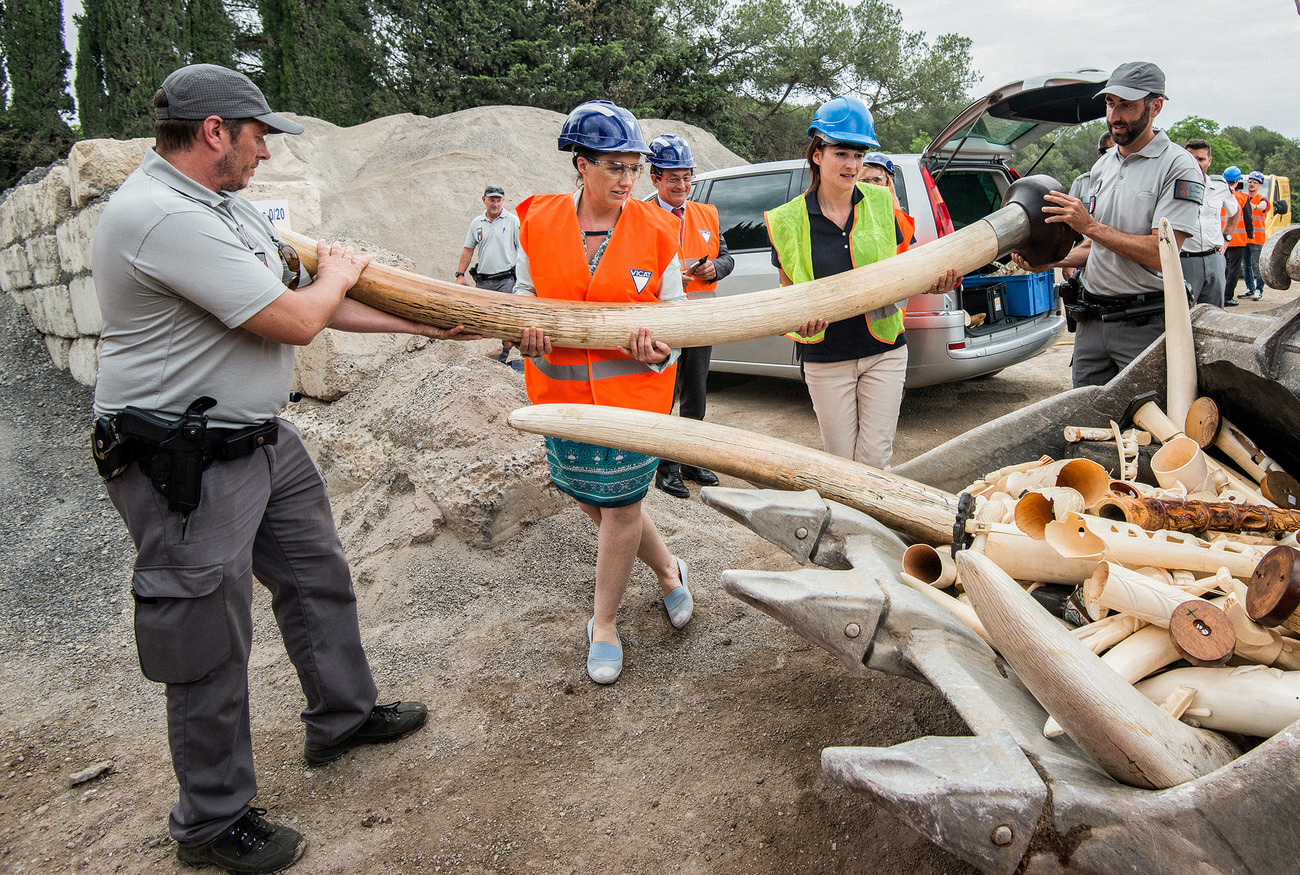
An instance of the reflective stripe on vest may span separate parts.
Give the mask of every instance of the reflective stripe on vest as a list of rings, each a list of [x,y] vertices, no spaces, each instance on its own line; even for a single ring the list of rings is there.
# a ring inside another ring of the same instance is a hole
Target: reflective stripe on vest
[[[719,216],[715,206],[688,201],[685,204],[685,215],[682,223],[681,244],[682,267],[687,269],[703,256],[715,260],[719,254]],[[717,282],[707,282],[693,277],[684,289],[688,294],[692,292],[712,291],[716,289]]]
[[[525,200],[516,210],[521,222],[520,244],[528,256],[530,271],[538,298],[605,303],[656,303],[663,276],[678,255],[678,219],[654,205],[639,201],[626,202],[594,275],[588,269],[583,240],[571,195],[538,195]],[[525,380],[529,398],[534,403],[589,403],[667,413],[671,408],[676,365],[659,372],[617,350],[590,350],[554,347],[549,355],[525,361]]]
[[[892,197],[885,187],[858,183],[857,187],[864,195],[857,205],[850,240],[850,252],[854,268],[880,261],[895,253],[897,245],[895,236]],[[814,280],[811,256],[810,227],[805,197],[801,194],[790,202],[765,213],[765,220],[784,272],[795,284]],[[871,335],[883,342],[892,344],[903,331],[903,311],[896,303],[865,313]],[[786,335],[799,342],[814,343],[824,339],[824,332],[804,339],[793,332]]]

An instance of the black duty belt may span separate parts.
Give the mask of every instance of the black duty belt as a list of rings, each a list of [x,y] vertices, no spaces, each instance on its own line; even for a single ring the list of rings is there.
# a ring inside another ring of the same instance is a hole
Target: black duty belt
[[[1130,321],[1144,320],[1150,317],[1164,314],[1164,293],[1149,293],[1118,297],[1101,297],[1083,292],[1076,304],[1068,305],[1069,315],[1078,322],[1095,320],[1105,322]]]
[[[1218,253],[1218,248],[1213,248],[1211,249],[1199,252],[1180,252],[1180,258],[1193,258],[1204,257]]]
[[[470,272],[476,281],[493,281],[508,278],[506,277],[514,278],[516,272],[514,266],[508,270],[492,274],[487,274],[479,273],[476,268]]]

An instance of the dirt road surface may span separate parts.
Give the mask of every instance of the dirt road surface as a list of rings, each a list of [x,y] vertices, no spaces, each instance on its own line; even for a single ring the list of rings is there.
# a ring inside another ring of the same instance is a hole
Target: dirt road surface
[[[850,677],[830,656],[719,589],[724,568],[794,568],[784,554],[692,499],[683,502],[652,489],[647,504],[672,550],[690,562],[698,612],[684,633],[670,629],[647,571],[638,567],[620,613],[628,667],[616,686],[597,688],[585,675],[584,621],[589,614],[596,545],[586,518],[569,508],[489,552],[443,537],[394,566],[357,573],[361,623],[383,701],[416,697],[431,705],[428,727],[397,744],[355,751],[331,766],[309,770],[302,758],[301,694],[259,587],[250,678],[259,806],[307,835],[309,847],[294,873],[418,873],[441,872],[957,873],[972,871],[879,808],[827,780],[819,767],[820,748],[836,745],[889,745],[921,736],[968,732],[942,697],[925,685],[881,675]],[[139,674],[131,628],[131,544],[87,458],[90,392],[53,368],[24,314],[6,297],[0,304],[0,731],[0,870],[11,872],[181,872],[165,822],[176,793],[166,745],[162,691]],[[1058,345],[1032,361],[990,378],[906,394],[895,459],[903,461],[981,422],[1068,388],[1069,345]],[[722,380],[710,396],[709,419],[818,446],[816,425],[806,394],[798,383]],[[109,773],[73,787],[70,775],[107,761]]]

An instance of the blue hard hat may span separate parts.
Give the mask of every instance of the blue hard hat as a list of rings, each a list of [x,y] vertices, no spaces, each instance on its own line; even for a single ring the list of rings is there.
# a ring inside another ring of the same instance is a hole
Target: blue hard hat
[[[695,165],[690,147],[684,139],[674,134],[669,133],[661,135],[650,142],[650,153],[647,161],[653,167],[660,169],[694,169]]]
[[[606,100],[597,100],[583,103],[570,112],[563,125],[558,141],[558,148],[564,152],[582,148],[597,152],[636,152],[649,155],[651,151],[646,144],[638,122],[629,111]]]
[[[820,134],[828,143],[862,147],[866,149],[878,149],[880,145],[875,134],[873,116],[864,102],[859,98],[852,96],[838,96],[817,108],[807,135]]]
[[[1253,180],[1261,183],[1261,184],[1265,181],[1265,177],[1263,173],[1259,171],[1253,171],[1247,176],[1248,180]]]
[[[1235,165],[1231,165],[1224,170],[1222,175],[1225,181],[1231,183],[1236,182],[1242,178],[1242,171]]]
[[[863,163],[881,167],[891,176],[895,176],[895,167],[892,161],[882,153],[874,152],[864,156]]]

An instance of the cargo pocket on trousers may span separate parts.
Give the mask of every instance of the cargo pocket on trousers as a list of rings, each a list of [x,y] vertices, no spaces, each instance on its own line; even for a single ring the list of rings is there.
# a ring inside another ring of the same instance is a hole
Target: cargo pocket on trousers
[[[132,592],[135,603],[135,635],[141,669],[147,679],[161,683],[189,683],[201,680],[229,657],[232,638],[223,583],[223,565],[214,565],[197,568],[157,567],[135,569]]]

